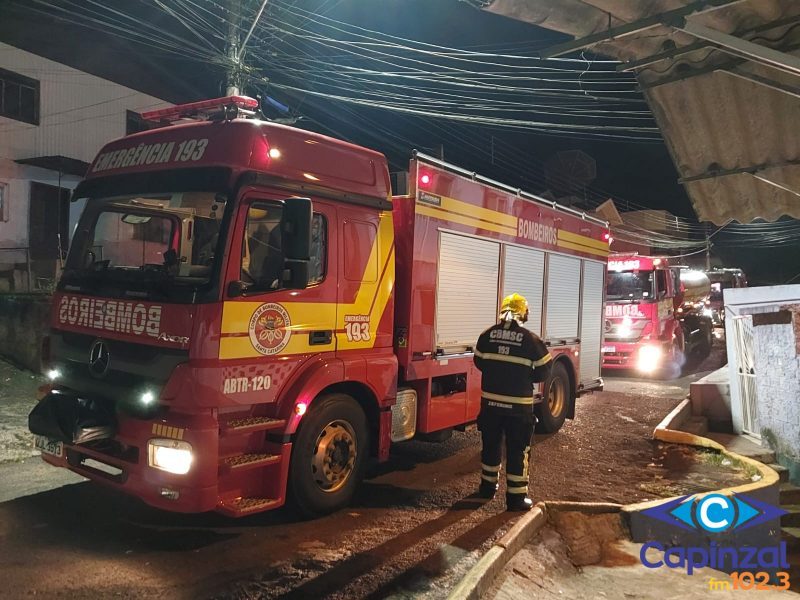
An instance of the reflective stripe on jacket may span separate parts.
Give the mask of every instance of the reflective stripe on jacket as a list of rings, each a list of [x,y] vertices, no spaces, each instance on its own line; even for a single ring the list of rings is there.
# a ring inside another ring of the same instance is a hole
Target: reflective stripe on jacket
[[[478,340],[474,353],[474,363],[482,373],[482,404],[500,408],[506,407],[510,409],[516,407],[531,406],[534,401],[533,384],[545,380],[549,374],[552,358],[542,340],[513,320],[494,325],[482,333]]]

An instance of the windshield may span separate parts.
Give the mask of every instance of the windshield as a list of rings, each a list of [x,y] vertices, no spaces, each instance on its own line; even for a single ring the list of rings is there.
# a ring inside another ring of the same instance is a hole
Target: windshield
[[[611,271],[608,273],[607,286],[607,300],[650,300],[654,298],[654,282],[653,271]]]
[[[218,244],[225,197],[209,192],[180,192],[174,193],[135,195],[89,199],[77,228],[65,268],[63,279],[65,283],[112,284],[133,290],[145,288],[163,293],[171,287],[196,287],[210,282]]]

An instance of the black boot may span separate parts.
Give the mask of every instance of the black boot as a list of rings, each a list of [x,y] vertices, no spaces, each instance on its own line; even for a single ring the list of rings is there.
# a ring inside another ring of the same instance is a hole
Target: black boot
[[[533,507],[533,503],[531,499],[522,494],[506,494],[506,505],[508,511],[519,512],[528,511]]]
[[[497,483],[492,483],[484,481],[481,481],[477,492],[479,497],[486,499],[491,499],[494,497],[497,490],[499,486]]]

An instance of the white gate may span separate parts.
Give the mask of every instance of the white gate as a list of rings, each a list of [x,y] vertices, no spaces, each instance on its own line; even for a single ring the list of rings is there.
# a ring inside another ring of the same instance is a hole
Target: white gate
[[[760,438],[757,415],[757,398],[752,316],[747,315],[733,317],[734,345],[736,355],[737,373],[737,380],[743,420],[742,431]]]

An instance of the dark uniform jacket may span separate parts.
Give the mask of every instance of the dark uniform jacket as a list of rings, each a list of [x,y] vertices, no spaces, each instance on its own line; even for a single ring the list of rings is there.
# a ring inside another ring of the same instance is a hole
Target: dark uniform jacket
[[[551,366],[551,355],[542,340],[514,320],[506,320],[482,332],[474,352],[474,361],[477,367],[482,373],[482,409],[490,408],[530,414],[534,400],[533,383],[543,381],[548,377]]]

